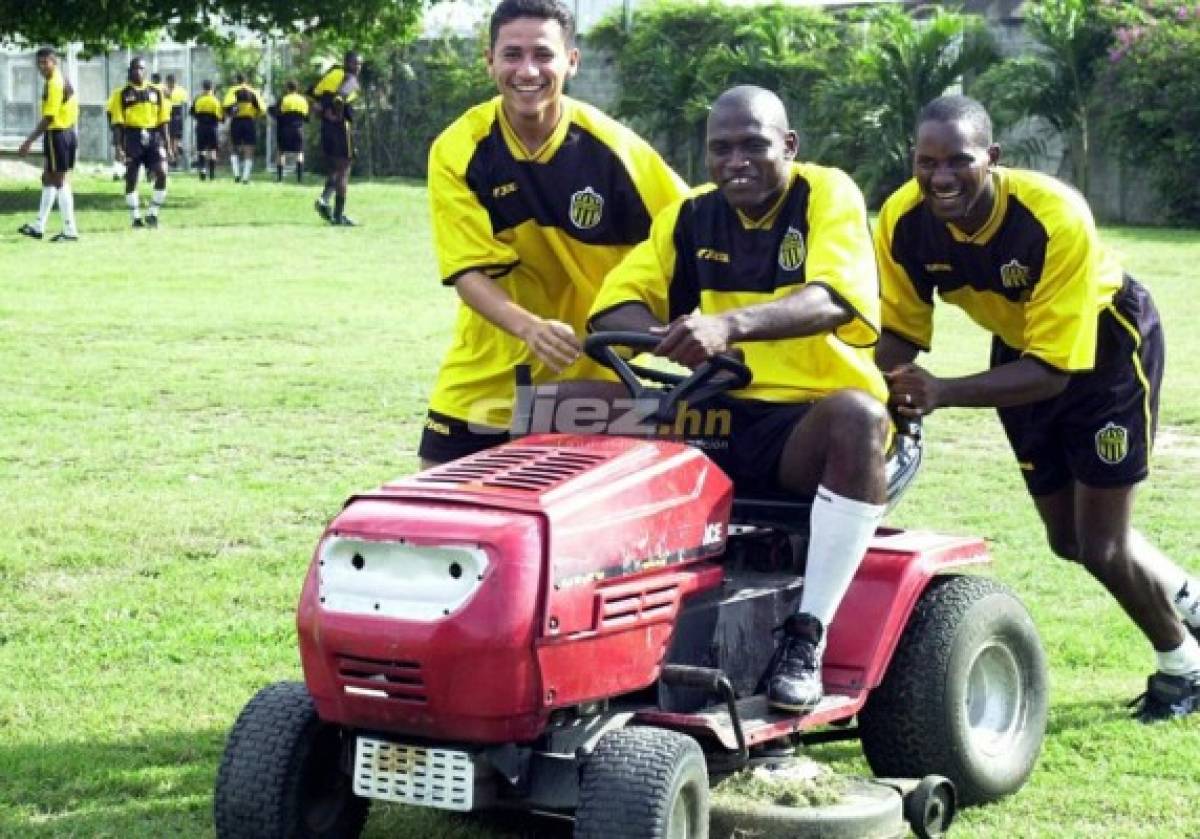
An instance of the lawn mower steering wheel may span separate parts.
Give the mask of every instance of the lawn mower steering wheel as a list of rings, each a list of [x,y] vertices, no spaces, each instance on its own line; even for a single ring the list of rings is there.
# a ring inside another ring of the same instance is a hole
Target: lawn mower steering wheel
[[[661,422],[672,423],[679,405],[685,402],[698,402],[722,392],[744,388],[751,382],[752,372],[743,362],[731,354],[714,355],[686,375],[647,367],[630,362],[615,351],[619,347],[644,352],[652,351],[662,340],[660,336],[630,331],[595,332],[584,339],[584,350],[590,358],[614,371],[636,401],[652,400],[657,406],[650,416]],[[643,378],[666,387],[656,387],[642,383]]]

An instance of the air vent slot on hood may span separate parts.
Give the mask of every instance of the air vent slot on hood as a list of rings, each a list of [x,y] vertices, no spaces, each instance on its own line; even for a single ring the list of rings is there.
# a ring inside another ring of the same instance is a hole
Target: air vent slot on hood
[[[579,475],[608,458],[605,454],[584,452],[576,449],[510,446],[501,449],[485,451],[435,468],[416,476],[417,481],[436,483],[474,484],[533,492],[542,492]]]

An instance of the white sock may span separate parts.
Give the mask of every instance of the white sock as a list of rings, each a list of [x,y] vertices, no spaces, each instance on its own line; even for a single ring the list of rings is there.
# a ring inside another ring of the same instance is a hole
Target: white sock
[[[152,192],[152,199],[149,205],[148,211],[148,215],[157,217],[159,209],[164,205],[167,192],[165,187],[162,190],[156,189]]]
[[[59,189],[58,202],[59,209],[63,219],[63,229],[66,234],[74,236],[77,232],[74,211],[73,191],[69,182],[64,181],[64,185]]]
[[[1200,676],[1200,644],[1190,634],[1179,647],[1167,652],[1156,652],[1157,666],[1158,671],[1168,675],[1181,676]]]
[[[138,194],[136,192],[126,193],[125,199],[127,206],[130,210],[131,219],[136,220],[140,218]]]
[[[54,205],[58,191],[56,187],[52,186],[43,186],[41,193],[41,198],[39,208],[39,213],[36,225],[37,232],[44,232],[48,219],[50,213]]]
[[[242,163],[242,180],[249,180],[253,163],[253,158],[246,158]]]
[[[239,177],[240,163],[240,157],[236,154],[231,154],[230,158],[231,166],[235,179]]]
[[[842,497],[819,485],[812,507],[809,544],[805,577],[799,612],[814,615],[826,629],[834,616],[858,568],[886,507]]]
[[[1166,590],[1179,617],[1192,627],[1200,627],[1200,581],[1170,559],[1149,542],[1140,532],[1133,530],[1130,535],[1130,546],[1133,553]]]

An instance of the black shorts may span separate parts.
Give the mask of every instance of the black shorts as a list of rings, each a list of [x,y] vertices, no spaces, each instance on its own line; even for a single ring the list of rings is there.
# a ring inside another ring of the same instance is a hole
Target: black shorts
[[[289,154],[302,153],[304,149],[304,140],[303,131],[299,126],[291,127],[285,127],[281,126],[279,132],[278,140],[280,152]]]
[[[173,113],[169,121],[169,134],[172,139],[182,139],[184,132],[183,116],[181,112],[178,116]]]
[[[69,172],[74,168],[78,143],[76,130],[72,128],[66,129],[51,129],[46,131],[43,137],[43,148],[45,159],[45,171],[58,174]]]
[[[197,150],[202,152],[209,151],[216,151],[219,146],[217,125],[207,123],[197,122],[195,128]]]
[[[496,446],[509,441],[510,435],[506,429],[498,429],[491,433],[482,433],[477,426],[469,427],[467,422],[430,410],[427,416],[418,449],[418,455],[423,459],[439,463],[449,462]]]
[[[247,117],[235,117],[231,119],[230,138],[232,146],[256,146],[256,128],[254,119]]]
[[[157,130],[131,128],[127,127],[124,131],[124,147],[127,168],[131,167],[144,166],[148,172],[152,172],[165,162],[166,157],[163,149],[161,132]]]
[[[1145,479],[1157,421],[1159,396],[1165,361],[1164,338],[1159,316],[1148,290],[1130,278],[1099,316],[1095,369],[1072,375],[1066,389],[1056,397],[1031,404],[997,410],[1031,495],[1039,496],[1054,493],[1075,480],[1087,486],[1105,488],[1129,486]],[[1019,359],[1021,353],[993,339],[992,367]]]
[[[354,149],[352,127],[350,123],[342,121],[321,120],[321,142],[323,155],[327,158],[349,160],[354,158]]]
[[[738,494],[769,495],[782,493],[778,472],[783,449],[793,429],[803,418],[815,403],[780,403],[746,399],[736,399],[720,395],[680,411],[671,430],[673,436],[681,436],[687,444],[700,449],[724,471],[733,482]]]

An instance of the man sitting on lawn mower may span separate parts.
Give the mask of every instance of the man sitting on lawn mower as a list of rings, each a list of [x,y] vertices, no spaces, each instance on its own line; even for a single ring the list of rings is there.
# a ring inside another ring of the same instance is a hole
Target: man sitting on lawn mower
[[[702,449],[731,477],[739,494],[813,498],[806,576],[798,611],[787,619],[769,677],[767,697],[773,706],[793,711],[809,710],[822,698],[821,663],[825,633],[859,565],[885,508],[885,454],[890,432],[886,387],[871,358],[879,327],[878,284],[863,196],[848,176],[838,170],[795,161],[798,142],[779,97],[758,87],[740,86],[726,91],[714,103],[707,123],[706,160],[713,183],[697,188],[656,216],[649,239],[634,249],[606,278],[588,320],[593,331],[646,331],[663,336],[654,353],[691,368],[737,346],[754,376],[745,389],[685,406],[689,413],[719,410],[730,417],[728,434],[687,439]]]

